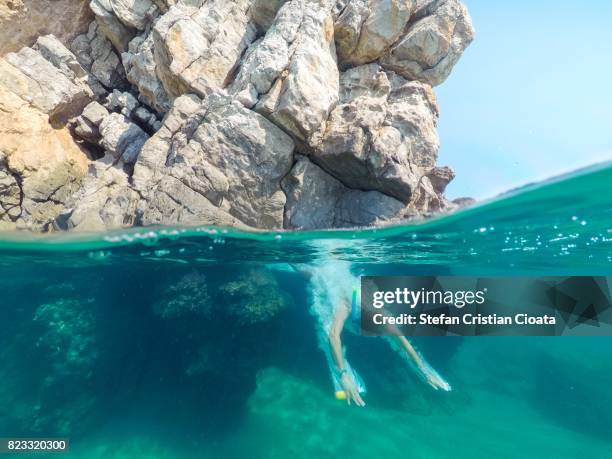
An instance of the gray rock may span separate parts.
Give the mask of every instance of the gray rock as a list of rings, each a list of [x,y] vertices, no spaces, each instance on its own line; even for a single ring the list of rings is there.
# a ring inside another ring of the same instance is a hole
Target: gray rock
[[[115,112],[122,113],[126,118],[131,118],[133,111],[139,107],[139,103],[137,99],[133,95],[128,92],[122,92],[117,90],[113,90],[113,91],[108,97],[105,105],[108,110]]]
[[[272,24],[280,7],[288,0],[254,0],[251,10],[251,17],[253,21],[257,26],[259,30],[264,32],[267,31]]]
[[[307,142],[327,118],[338,98],[338,78],[339,74],[336,62],[332,12],[328,2],[310,2],[306,0],[292,0],[281,8],[265,37],[251,49],[230,91],[248,106],[256,102],[255,109],[289,133],[299,142]]]
[[[157,75],[157,63],[155,59],[153,35],[149,34],[146,38],[140,36],[131,41],[129,45],[129,51],[122,54],[122,58],[126,71],[128,80],[139,90],[139,99],[160,113],[166,113],[171,107],[172,99],[166,91],[161,81]]]
[[[15,221],[21,214],[21,202],[23,198],[20,185],[17,179],[10,171],[0,151],[0,222],[11,223]]]
[[[87,105],[81,115],[76,120],[75,130],[74,131],[77,136],[92,143],[98,143],[101,139],[99,128],[102,122],[109,114],[108,110],[98,102],[94,101]]]
[[[215,0],[204,0],[200,6],[193,6],[183,3],[178,3],[170,8],[168,12],[157,21],[152,31],[154,54],[157,66],[156,73],[162,82],[166,92],[174,98],[187,93],[194,93],[203,96],[223,88],[228,85],[243,53],[256,37],[256,27],[250,21],[248,13],[251,4],[250,0],[237,0],[230,2],[222,2]]]
[[[96,21],[99,27],[100,32],[109,40],[117,51],[121,53],[127,50],[128,45],[131,40],[137,33],[136,29],[128,26],[121,22],[113,10],[110,0],[91,0],[90,7],[96,17]]]
[[[477,202],[474,198],[468,197],[460,197],[462,198],[457,198],[452,201],[452,204],[456,205],[459,208],[463,208],[468,207],[473,205]]]
[[[99,127],[102,122],[109,114],[108,110],[98,102],[94,101],[87,105],[83,111],[81,116],[96,126]]]
[[[88,70],[91,74],[96,79],[107,89],[121,89],[126,87],[127,83],[124,69],[121,62],[110,41],[103,35],[96,21],[91,23],[88,33],[78,36],[71,44],[71,48],[82,66]],[[101,95],[105,94],[107,90],[104,90]]]
[[[398,73],[411,80],[419,80],[435,86],[444,82],[464,51],[474,39],[474,31],[469,13],[460,0],[419,0],[417,7],[417,11],[405,34],[381,60],[381,65]]]
[[[76,119],[76,123],[74,127],[74,134],[78,137],[91,143],[98,143],[100,139],[100,133],[98,127],[94,125],[83,117],[79,117]]]
[[[285,229],[314,229],[368,226],[390,221],[404,216],[406,206],[398,200],[375,191],[367,192],[349,189],[304,157],[300,157],[288,176],[282,182],[283,188],[287,195],[287,202],[285,216]]]
[[[168,223],[183,223],[227,224],[257,228],[282,228],[285,196],[280,187],[280,182],[292,166],[294,144],[288,136],[266,119],[226,96],[219,94],[212,94],[200,105],[194,96],[179,97],[164,121],[164,126],[145,145],[134,170],[133,183],[144,199],[141,210],[143,224]]]
[[[335,38],[339,60],[342,65],[347,66],[361,65],[372,62],[381,57],[402,35],[408,22],[416,7],[415,0],[354,0],[345,2],[335,22]]]
[[[138,124],[143,127],[146,132],[150,133],[154,133],[160,128],[161,124],[157,118],[156,115],[152,113],[143,106],[140,106],[134,110],[132,114],[132,119]]]
[[[376,190],[395,197],[408,204],[413,192],[423,175],[435,166],[438,148],[437,122],[438,110],[433,92],[428,85],[418,82],[410,82],[392,73],[386,73],[377,63],[350,69],[342,74],[340,80],[340,100],[330,115],[321,134],[311,141],[312,160],[352,189]]]
[[[107,164],[103,161],[99,161],[92,164],[88,176],[83,180],[82,185],[72,200],[72,208],[56,220],[56,225],[58,229],[79,231],[83,232],[102,231],[107,229],[133,226],[136,222],[136,210],[139,199],[139,195],[130,187],[128,175],[119,167]]]
[[[410,207],[424,216],[430,216],[445,211],[453,210],[456,207],[446,199],[445,196],[437,191],[431,180],[431,175],[424,175],[421,178],[417,186],[414,191],[410,204]]]
[[[49,116],[52,122],[64,123],[70,118],[81,113],[82,109],[94,98],[94,93],[89,85],[87,71],[82,68],[73,54],[52,36],[40,37],[34,48],[23,48],[17,53],[10,53],[0,60],[0,84],[11,92]]]
[[[129,164],[136,162],[142,148],[149,137],[140,127],[133,123],[122,114],[112,113],[104,119],[99,127],[101,138],[100,145],[115,158]]]
[[[152,0],[99,0],[103,3],[107,3],[111,7],[114,14],[121,22],[127,26],[140,31],[144,30],[147,25],[155,18],[157,17],[159,11],[157,5]]]

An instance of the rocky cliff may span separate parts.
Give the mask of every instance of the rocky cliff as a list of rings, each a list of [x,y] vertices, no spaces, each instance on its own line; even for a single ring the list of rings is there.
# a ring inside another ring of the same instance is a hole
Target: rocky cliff
[[[439,112],[432,86],[442,84],[474,36],[468,10],[457,0],[90,0],[87,12],[79,0],[56,0],[58,19],[39,26],[31,19],[25,32],[20,17],[43,15],[48,2],[40,0],[19,13],[18,0],[0,2],[1,35],[9,37],[0,53],[10,51],[0,58],[0,229],[97,230],[149,224],[220,224],[255,229],[306,229],[373,225],[452,209],[443,192],[454,175],[450,168],[437,166]],[[15,38],[27,46],[13,51]],[[96,18],[86,25],[90,13]]]

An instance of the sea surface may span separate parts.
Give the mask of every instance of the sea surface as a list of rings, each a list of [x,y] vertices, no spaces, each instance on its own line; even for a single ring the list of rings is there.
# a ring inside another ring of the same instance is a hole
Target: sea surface
[[[463,275],[467,276],[612,275],[612,165],[604,164],[538,184],[531,185],[456,213],[424,222],[369,230],[343,231],[246,233],[224,228],[151,228],[90,235],[0,235],[0,437],[69,437],[70,453],[51,456],[82,459],[301,458],[612,458],[612,338],[457,337],[415,338],[412,342],[453,387],[451,392],[437,392],[426,386],[384,340],[344,334],[347,356],[367,384],[364,409],[336,400],[311,305],[313,291],[321,288],[301,270],[342,262],[356,275]],[[350,292],[349,278],[340,274],[334,283]],[[50,455],[20,453],[5,457],[46,457]]]

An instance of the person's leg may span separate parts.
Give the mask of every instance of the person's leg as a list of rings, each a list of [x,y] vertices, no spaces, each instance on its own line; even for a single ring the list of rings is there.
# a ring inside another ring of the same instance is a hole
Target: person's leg
[[[429,385],[436,390],[450,391],[451,387],[449,383],[444,380],[439,374],[414,347],[406,337],[402,336],[391,336],[387,338],[387,340],[393,350],[399,353],[401,357],[407,360],[412,368],[416,370],[418,375]]]

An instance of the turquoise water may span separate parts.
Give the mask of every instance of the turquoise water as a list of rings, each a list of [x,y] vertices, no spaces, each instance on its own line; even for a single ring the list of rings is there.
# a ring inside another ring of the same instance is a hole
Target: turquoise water
[[[455,214],[427,222],[365,231],[283,233],[244,233],[222,228],[153,228],[94,235],[3,235],[0,245],[0,436],[54,436],[71,438],[70,458],[285,458],[338,457],[439,458],[612,457],[612,338],[419,338],[413,342],[454,387],[450,394],[431,391],[384,341],[345,334],[346,355],[367,383],[366,408],[350,407],[334,398],[325,357],[318,344],[316,319],[311,312],[313,281],[287,268],[288,263],[316,270],[335,262],[350,266],[353,275],[612,275],[612,167],[608,164],[528,187]],[[343,288],[351,276],[338,275],[332,282]]]

